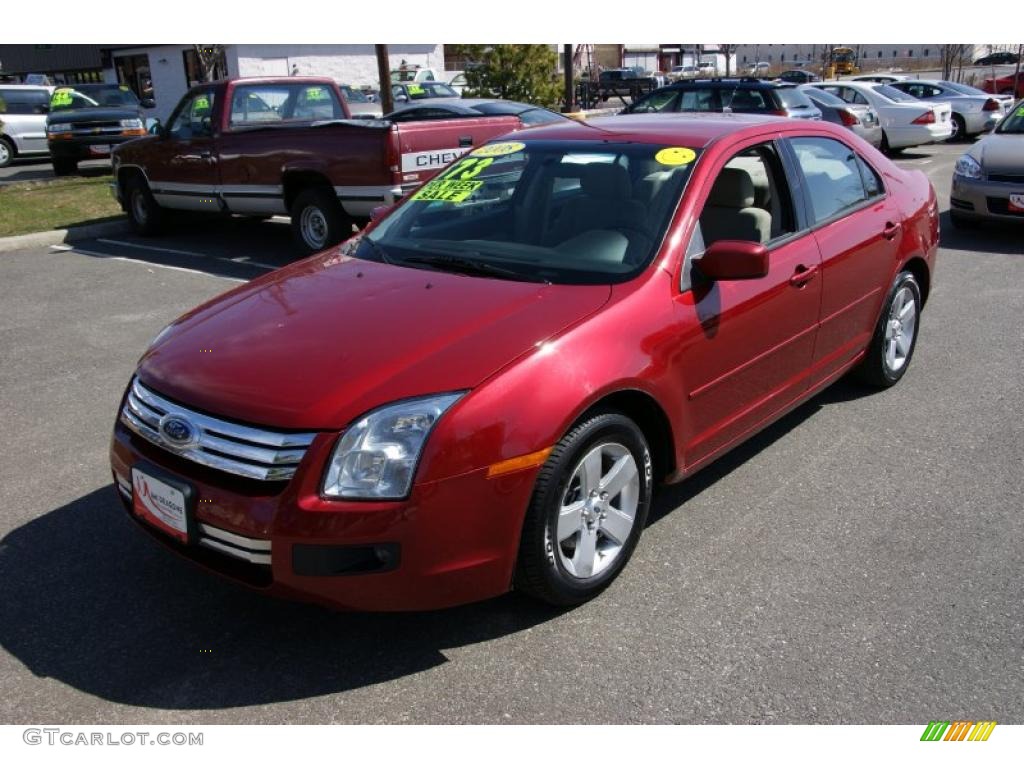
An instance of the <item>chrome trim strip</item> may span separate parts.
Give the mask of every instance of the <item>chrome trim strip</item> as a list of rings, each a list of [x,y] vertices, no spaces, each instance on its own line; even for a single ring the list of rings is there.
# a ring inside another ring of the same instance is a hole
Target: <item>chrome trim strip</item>
[[[267,539],[256,539],[243,536],[218,528],[203,523],[199,523],[199,528],[200,532],[225,543],[235,545],[238,547],[259,552],[271,552],[271,541]]]
[[[269,553],[265,554],[259,554],[247,552],[222,543],[214,539],[206,538],[201,538],[198,542],[200,546],[204,546],[221,552],[228,555],[254,564],[263,565],[271,565],[271,556]]]
[[[119,475],[116,475],[118,489],[120,493],[129,499],[132,499],[132,486],[127,480]]]
[[[165,399],[143,385],[136,377],[132,382],[121,416],[122,422],[139,436],[174,454],[215,469],[253,479],[272,481],[291,479],[316,433],[296,433],[274,432],[237,424],[196,412]],[[173,444],[165,440],[159,429],[160,419],[168,414],[182,416],[195,426],[198,433],[194,442],[184,446]]]

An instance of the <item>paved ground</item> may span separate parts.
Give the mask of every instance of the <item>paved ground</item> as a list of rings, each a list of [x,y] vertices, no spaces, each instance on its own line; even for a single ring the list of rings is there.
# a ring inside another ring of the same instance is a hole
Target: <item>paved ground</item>
[[[7,168],[0,168],[0,185],[18,182],[49,180],[55,178],[49,157],[15,160]],[[82,175],[89,176],[109,175],[111,171],[110,159],[89,160],[79,163],[79,171]]]
[[[1024,358],[1024,244],[1018,231],[953,232],[947,225],[935,284],[912,369],[899,387],[874,395],[842,382],[684,485],[663,493],[630,567],[605,595],[584,607],[559,614],[512,595],[475,606],[426,615],[345,615],[260,598],[205,574],[154,546],[121,513],[107,470],[107,442],[120,393],[148,339],[181,311],[264,269],[252,262],[281,263],[289,244],[285,224],[220,223],[164,240],[94,241],[72,251],[34,250],[0,256],[0,421],[8,444],[0,472],[0,722],[722,722],[925,723],[938,717],[1024,722],[1024,448],[1022,362]],[[944,199],[958,146],[917,151],[900,162],[927,171]]]

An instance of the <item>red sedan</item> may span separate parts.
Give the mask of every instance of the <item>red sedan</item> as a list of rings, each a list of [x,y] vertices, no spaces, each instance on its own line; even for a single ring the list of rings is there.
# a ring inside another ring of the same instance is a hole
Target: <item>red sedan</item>
[[[936,195],[923,173],[903,171],[858,137],[830,124],[728,114],[715,116],[645,115],[549,125],[510,135],[468,153],[354,239],[225,294],[183,316],[159,334],[141,360],[124,398],[110,448],[113,474],[127,510],[155,539],[216,571],[273,593],[354,609],[391,610],[436,608],[487,598],[515,588],[557,605],[578,604],[600,593],[626,565],[643,529],[657,483],[678,483],[850,371],[876,388],[897,384],[910,364],[933,274],[938,238]]]
[[[995,94],[1010,95],[1017,99],[1024,98],[1024,73],[1022,73],[1016,83],[1016,89],[1014,86],[1014,75],[1008,75],[997,78],[986,78],[982,83],[981,88],[986,92]]]

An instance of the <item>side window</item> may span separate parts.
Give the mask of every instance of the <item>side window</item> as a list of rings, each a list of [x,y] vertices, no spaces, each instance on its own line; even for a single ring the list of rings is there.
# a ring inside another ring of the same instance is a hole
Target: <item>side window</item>
[[[328,120],[342,117],[341,109],[335,93],[328,86],[311,85],[300,88],[296,101],[293,115],[293,119],[300,120]]]
[[[182,140],[187,140],[197,137],[208,136],[212,134],[212,120],[214,100],[214,95],[212,91],[207,91],[194,94],[181,104],[171,121],[168,134]]]
[[[880,177],[876,171],[865,161],[858,154],[856,158],[860,171],[866,194],[869,199],[880,196],[885,194],[884,186]]]
[[[732,157],[718,174],[700,215],[700,232],[705,246],[720,240],[742,240],[766,244],[794,233],[796,229],[792,198],[776,148],[771,142],[746,148]]]
[[[803,137],[790,140],[805,180],[816,224],[866,200],[867,196],[861,173],[861,161],[853,150],[835,139]]]
[[[678,91],[667,90],[669,91],[655,92],[645,99],[637,103],[636,108],[632,110],[635,113],[660,112],[673,112],[679,95]]]
[[[720,111],[720,101],[716,97],[717,93],[711,89],[695,89],[682,92],[676,111]]]

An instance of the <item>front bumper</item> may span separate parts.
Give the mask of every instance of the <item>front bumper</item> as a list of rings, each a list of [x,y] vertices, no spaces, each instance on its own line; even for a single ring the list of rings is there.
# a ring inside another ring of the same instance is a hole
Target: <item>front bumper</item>
[[[341,502],[323,499],[318,494],[322,471],[335,443],[336,433],[318,433],[292,480],[276,483],[248,480],[195,464],[165,451],[134,434],[117,421],[109,451],[116,489],[129,515],[150,535],[177,553],[221,575],[270,594],[354,610],[393,611],[436,609],[490,598],[510,590],[523,517],[533,489],[537,468],[492,478],[486,477],[486,468],[442,480],[414,485],[410,498],[401,501]],[[195,538],[187,544],[179,543],[135,516],[132,510],[131,467],[145,461],[195,488]]]
[[[1024,183],[1010,183],[977,179],[971,179],[954,175],[950,195],[950,212],[959,218],[981,220],[997,220],[1024,223],[1024,212],[1010,212],[1009,207],[1009,194],[1024,194]]]
[[[113,147],[139,137],[135,136],[124,137],[120,135],[98,135],[96,136],[77,136],[68,139],[48,140],[48,145],[50,153],[53,158],[80,161],[95,159],[109,158]]]

